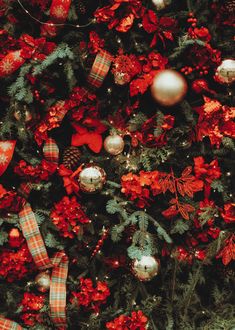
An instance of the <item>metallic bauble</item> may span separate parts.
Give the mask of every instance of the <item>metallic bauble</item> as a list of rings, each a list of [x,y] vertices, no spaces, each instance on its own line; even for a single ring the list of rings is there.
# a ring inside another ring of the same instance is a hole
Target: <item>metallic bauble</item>
[[[121,153],[123,153],[122,152],[124,148],[124,142],[123,138],[119,135],[115,134],[116,135],[109,135],[109,136],[105,138],[104,143],[104,148],[109,154],[113,155],[117,155]]]
[[[98,166],[91,163],[89,164],[84,166],[80,173],[79,174],[78,180],[81,191],[88,193],[95,193],[101,190],[106,181],[106,174],[104,170]]]
[[[183,76],[176,71],[169,69],[165,69],[167,70],[162,70],[157,73],[153,80],[153,83],[151,87],[151,92],[154,99],[159,103],[164,106],[172,106],[182,100],[185,95],[187,91],[187,83]]]
[[[46,271],[38,274],[35,279],[35,283],[37,287],[37,289],[41,292],[47,292],[50,288],[50,274]]]
[[[171,0],[152,0],[152,2],[156,9],[159,10],[165,9],[171,2]]]
[[[27,122],[28,122],[32,120],[32,114],[27,108],[23,110],[23,112],[19,110],[15,110],[14,115],[15,119],[18,121],[24,120],[22,121]]]
[[[133,261],[132,268],[133,274],[141,281],[149,281],[158,274],[160,266],[160,261],[154,257],[152,256],[142,256],[140,260],[136,259]]]
[[[227,59],[222,61],[221,65],[217,68],[216,73],[216,79],[221,83],[230,84],[234,82],[235,80],[235,60],[231,59]]]

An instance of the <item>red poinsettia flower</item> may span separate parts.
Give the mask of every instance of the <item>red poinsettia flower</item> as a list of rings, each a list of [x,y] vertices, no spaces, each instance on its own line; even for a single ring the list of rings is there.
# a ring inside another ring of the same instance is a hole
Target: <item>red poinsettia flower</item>
[[[159,20],[156,14],[153,10],[147,10],[144,15],[143,18],[142,22],[144,30],[149,33],[155,33],[152,41],[149,47],[153,47],[157,44],[158,38],[162,41],[164,46],[165,46],[165,39],[167,39],[173,41],[173,34],[176,30],[177,21],[174,19],[166,16],[162,16]]]
[[[194,158],[194,170],[196,178],[201,179],[202,179],[208,183],[210,184],[214,180],[220,178],[221,174],[221,172],[220,168],[218,164],[218,160],[213,160],[210,164],[206,164],[204,158],[201,156]]]
[[[72,147],[73,146],[78,146],[87,145],[93,152],[98,153],[99,153],[102,147],[102,133],[108,128],[103,124],[99,121],[100,120],[90,118],[86,118],[82,123],[81,125],[76,123],[72,124],[75,129],[77,133],[73,134],[71,142]]]

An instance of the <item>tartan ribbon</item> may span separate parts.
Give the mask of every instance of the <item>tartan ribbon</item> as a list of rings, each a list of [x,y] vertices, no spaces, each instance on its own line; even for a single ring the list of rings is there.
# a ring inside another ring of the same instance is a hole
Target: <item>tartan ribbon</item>
[[[59,160],[59,149],[54,139],[50,138],[48,138],[45,143],[43,148],[43,152],[44,156],[48,162],[49,161],[58,164]]]
[[[106,76],[107,75],[111,65],[113,57],[110,53],[104,50],[101,50],[96,56],[87,80],[88,84],[93,88],[100,88]]]
[[[66,316],[65,312],[66,308],[66,282],[68,271],[68,259],[67,255],[63,252],[57,252],[51,260],[53,265],[51,281],[50,290],[50,298],[49,296],[50,306],[51,318],[58,328],[64,329],[66,326]]]
[[[20,325],[15,322],[8,319],[0,316],[0,329],[3,330],[23,330],[23,329]]]
[[[19,214],[19,218],[22,231],[25,238],[30,252],[38,269],[42,270],[47,269],[53,267],[47,253],[37,222],[34,214],[29,203],[26,203],[23,207]]]

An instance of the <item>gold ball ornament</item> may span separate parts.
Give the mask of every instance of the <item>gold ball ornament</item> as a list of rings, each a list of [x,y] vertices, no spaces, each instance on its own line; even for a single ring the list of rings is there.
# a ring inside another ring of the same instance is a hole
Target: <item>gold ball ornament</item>
[[[221,83],[228,84],[232,84],[235,80],[235,60],[231,59],[227,59],[222,61],[221,65],[217,68],[216,73],[216,79]]]
[[[106,181],[106,174],[104,170],[98,166],[92,163],[85,165],[79,174],[78,179],[80,190],[86,193],[95,193],[101,190]]]
[[[132,267],[132,271],[135,276],[136,277],[141,281],[149,281],[158,274],[160,266],[160,261],[154,257],[152,256],[142,256],[140,260],[136,259],[133,262]]]
[[[18,121],[24,120],[22,121],[27,122],[28,122],[32,120],[32,113],[26,108],[28,107],[24,107],[24,108],[23,112],[19,110],[15,110],[14,115],[15,119]]]
[[[35,278],[35,283],[37,287],[38,291],[43,292],[47,292],[50,288],[50,273],[45,271],[38,274]]]
[[[116,134],[114,135],[110,135],[105,138],[104,143],[104,148],[109,154],[113,155],[117,155],[121,153],[123,153],[122,152],[124,148],[124,141],[122,137],[120,135]]]
[[[172,106],[176,104],[183,99],[187,91],[187,83],[184,77],[176,71],[171,69],[166,69],[158,72],[154,78],[151,88],[151,92],[154,99],[160,104],[164,106]]]
[[[171,0],[152,0],[152,2],[156,9],[159,10],[165,9],[171,2]]]

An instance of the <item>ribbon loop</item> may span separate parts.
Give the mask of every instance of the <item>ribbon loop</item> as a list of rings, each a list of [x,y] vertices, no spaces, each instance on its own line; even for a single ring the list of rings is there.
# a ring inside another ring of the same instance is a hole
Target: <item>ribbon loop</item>
[[[0,318],[0,329],[3,330],[23,330],[23,329],[20,325],[15,322],[5,318],[1,317]]]
[[[22,209],[19,214],[20,223],[23,234],[27,242],[28,247],[31,254],[38,269],[42,270],[47,269],[52,267],[52,265],[47,253],[41,234],[39,230],[37,222],[34,214],[31,208],[30,204],[26,203]]]
[[[45,143],[43,149],[43,153],[46,160],[54,163],[58,164],[59,158],[59,149],[54,139],[50,138],[48,138]]]

